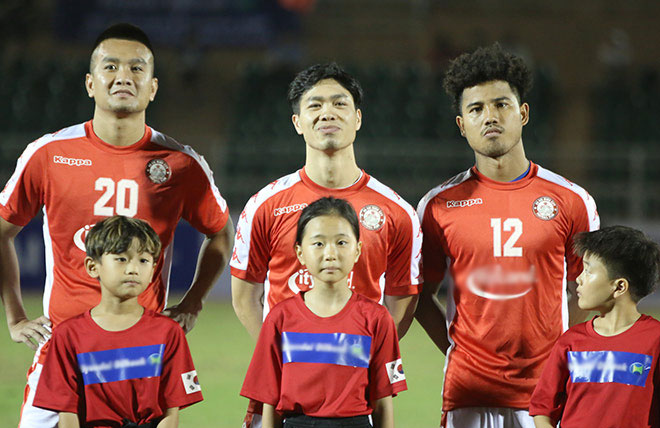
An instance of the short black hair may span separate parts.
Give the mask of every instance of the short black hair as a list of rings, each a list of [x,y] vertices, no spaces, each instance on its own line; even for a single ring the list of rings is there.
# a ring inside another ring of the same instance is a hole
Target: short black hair
[[[303,209],[297,224],[296,239],[295,244],[301,244],[306,226],[313,218],[324,216],[337,216],[346,219],[350,225],[355,235],[356,241],[359,241],[360,236],[359,227],[359,223],[356,212],[350,203],[345,200],[332,197],[324,197],[315,201]]]
[[[149,38],[143,30],[133,24],[127,23],[117,23],[106,28],[95,40],[92,50],[92,59],[94,52],[102,42],[108,39],[117,39],[135,41],[140,43],[149,49],[155,62],[155,57],[153,48]],[[93,65],[92,60],[90,60],[90,72],[92,71]]]
[[[521,58],[502,49],[498,42],[490,46],[477,48],[474,52],[462,54],[451,62],[445,76],[443,84],[445,90],[452,99],[454,108],[460,115],[463,90],[480,84],[492,81],[504,81],[508,83],[521,103],[532,86],[533,77],[530,69]]]
[[[303,94],[310,89],[320,81],[326,79],[332,79],[336,81],[348,91],[351,95],[356,109],[358,109],[362,103],[363,91],[359,81],[335,62],[330,63],[316,64],[298,73],[290,84],[288,91],[288,100],[295,114],[300,114],[300,101]]]
[[[129,248],[132,243],[134,238],[138,239],[139,245],[138,252],[146,252],[152,255],[155,261],[159,256],[161,249],[161,242],[157,234],[147,222],[139,219],[116,215],[112,217],[106,218],[95,224],[87,234],[85,239],[86,255],[97,261],[105,254],[119,254],[124,252]]]
[[[579,233],[574,238],[574,247],[576,254],[582,257],[586,254],[597,257],[605,265],[610,279],[624,278],[628,280],[630,293],[633,300],[637,302],[654,291],[660,278],[660,249],[657,243],[648,238],[644,233],[634,228],[623,226],[611,226],[596,231]]]

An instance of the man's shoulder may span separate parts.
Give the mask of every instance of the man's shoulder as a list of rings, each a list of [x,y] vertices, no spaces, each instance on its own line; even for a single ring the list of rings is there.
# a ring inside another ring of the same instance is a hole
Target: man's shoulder
[[[287,198],[293,191],[299,196],[299,192],[295,191],[297,184],[301,183],[301,178],[298,170],[292,173],[279,178],[271,182],[262,188],[250,198],[246,204],[244,211],[247,214],[254,214],[259,207],[273,205],[275,208],[281,200]],[[302,206],[300,207],[284,207],[292,210],[305,208]]]
[[[401,209],[409,214],[414,213],[414,208],[394,190],[369,174],[368,180],[365,187],[373,194],[370,196],[366,196],[364,200],[374,199],[374,203],[378,201],[383,204],[394,209]]]
[[[460,192],[463,186],[470,182],[473,177],[472,169],[468,169],[452,177],[428,191],[420,201],[417,210],[419,215],[422,216],[427,206],[436,204],[445,199],[449,192],[453,193]]]

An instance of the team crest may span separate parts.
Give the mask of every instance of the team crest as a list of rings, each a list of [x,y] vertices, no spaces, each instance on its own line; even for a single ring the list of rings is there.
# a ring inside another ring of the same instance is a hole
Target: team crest
[[[161,159],[153,159],[148,162],[146,169],[146,175],[153,183],[157,184],[161,184],[165,182],[170,178],[171,174],[171,170],[169,166],[165,160]]]
[[[558,208],[556,203],[551,197],[543,196],[536,199],[533,204],[532,209],[535,216],[542,220],[550,220],[554,218],[558,213]]]
[[[368,230],[373,231],[379,230],[383,225],[385,221],[385,215],[382,209],[376,205],[365,205],[361,210],[359,214],[360,224],[361,222],[362,226]]]

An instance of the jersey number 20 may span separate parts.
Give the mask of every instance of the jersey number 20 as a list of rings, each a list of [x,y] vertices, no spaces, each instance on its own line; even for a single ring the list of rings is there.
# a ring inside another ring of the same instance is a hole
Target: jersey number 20
[[[137,214],[138,202],[138,185],[136,181],[128,179],[121,179],[116,184],[113,179],[105,177],[99,177],[95,183],[95,190],[99,191],[103,191],[103,193],[94,205],[94,216],[110,217],[116,214],[128,217],[132,217]],[[108,203],[116,193],[115,203],[114,207]]]

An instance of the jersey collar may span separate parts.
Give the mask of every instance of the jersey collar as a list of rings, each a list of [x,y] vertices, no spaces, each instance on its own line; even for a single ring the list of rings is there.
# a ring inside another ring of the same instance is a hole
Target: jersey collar
[[[117,154],[123,154],[132,153],[141,149],[152,139],[152,129],[145,124],[145,131],[143,136],[140,140],[133,144],[128,146],[116,146],[106,143],[95,134],[92,125],[92,119],[85,123],[85,130],[88,140],[96,147],[104,151]]]
[[[365,187],[370,177],[364,170],[361,170],[361,176],[355,183],[347,187],[338,189],[324,187],[319,185],[310,179],[305,170],[304,166],[299,172],[300,177],[304,185],[316,193],[324,196],[331,195],[335,197],[339,197],[357,192],[358,191]]]
[[[530,161],[530,169],[526,176],[515,181],[509,182],[502,182],[491,179],[480,173],[474,165],[471,169],[471,173],[476,179],[478,181],[488,187],[500,190],[513,190],[523,188],[530,184],[536,176],[538,171],[538,165],[537,165]]]

